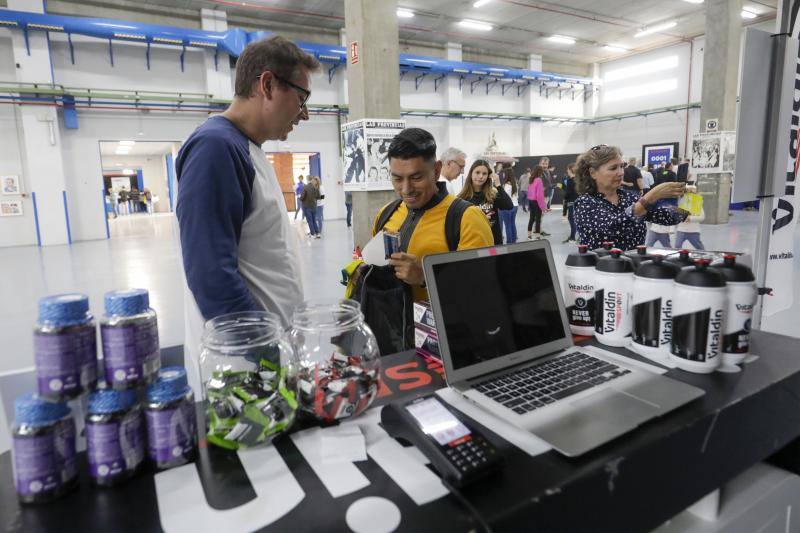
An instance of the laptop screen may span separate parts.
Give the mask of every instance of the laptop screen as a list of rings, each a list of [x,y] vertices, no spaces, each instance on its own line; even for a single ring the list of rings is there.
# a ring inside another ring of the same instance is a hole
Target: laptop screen
[[[446,336],[454,369],[460,369],[564,338],[565,331],[553,282],[545,249],[540,248],[486,256],[432,265],[438,293],[443,323],[436,328]]]

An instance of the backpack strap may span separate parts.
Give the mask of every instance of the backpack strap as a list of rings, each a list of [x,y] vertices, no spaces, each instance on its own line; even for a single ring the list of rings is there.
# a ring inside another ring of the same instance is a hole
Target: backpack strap
[[[457,251],[460,240],[461,224],[464,212],[473,204],[463,199],[457,197],[449,207],[446,215],[445,224],[445,235],[449,251]]]
[[[384,208],[379,217],[377,225],[375,229],[376,233],[382,230],[391,217],[399,207],[402,202],[402,198],[398,198],[390,203]]]

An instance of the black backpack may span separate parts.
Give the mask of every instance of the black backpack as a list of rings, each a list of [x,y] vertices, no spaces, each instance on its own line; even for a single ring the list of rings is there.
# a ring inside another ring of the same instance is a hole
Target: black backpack
[[[360,302],[365,320],[377,338],[381,355],[388,355],[414,348],[413,298],[410,286],[396,278],[393,267],[369,265],[364,269],[350,297]],[[457,250],[460,239],[460,227],[464,212],[473,204],[461,199],[457,199],[449,206],[445,221],[445,235],[449,251]],[[399,207],[403,199],[397,199],[385,207],[379,216],[376,232],[381,230]],[[402,311],[398,317],[398,309]]]

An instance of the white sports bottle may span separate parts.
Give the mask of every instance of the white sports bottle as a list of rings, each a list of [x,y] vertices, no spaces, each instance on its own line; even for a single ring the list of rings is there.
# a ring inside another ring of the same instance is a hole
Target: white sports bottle
[[[726,307],[726,279],[718,270],[708,268],[709,263],[708,259],[697,259],[694,268],[685,268],[676,276],[673,303],[673,334],[671,348],[671,359],[679,368],[696,373],[711,373],[721,364],[722,338]]]
[[[570,328],[572,333],[578,335],[590,336],[594,334],[595,302],[594,286],[595,270],[598,258],[594,252],[588,251],[588,245],[578,245],[578,251],[567,255],[565,281],[563,291]]]
[[[742,264],[737,264],[735,255],[726,255],[721,262],[715,262],[713,268],[717,269],[725,276],[727,284],[727,305],[722,344],[722,364],[733,365],[742,363],[749,353],[750,339],[750,330],[753,310],[757,297],[757,291],[754,274],[751,269]]]
[[[631,329],[630,308],[634,277],[634,270],[633,263],[629,258],[622,256],[622,250],[615,248],[610,251],[608,256],[598,259],[595,274],[595,337],[602,344],[618,347],[626,346],[630,343]]]
[[[677,265],[664,261],[664,256],[658,255],[640,264],[635,274],[632,303],[632,349],[641,355],[658,362],[669,360],[672,336],[672,324],[674,280],[680,270]]]

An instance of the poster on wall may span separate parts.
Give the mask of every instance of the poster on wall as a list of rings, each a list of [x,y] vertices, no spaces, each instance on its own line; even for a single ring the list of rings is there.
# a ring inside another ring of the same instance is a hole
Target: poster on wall
[[[132,190],[131,189],[130,182],[130,177],[112,177],[111,180],[112,188],[115,190],[120,190],[124,189],[128,191]]]
[[[22,200],[0,200],[0,216],[23,216],[23,211]]]
[[[391,141],[398,132],[405,128],[405,121],[392,119],[363,119],[341,125],[341,139],[342,147],[344,186],[344,190],[392,190],[392,186],[390,177],[388,155],[388,148]]]
[[[665,165],[672,157],[678,157],[679,149],[679,143],[676,142],[670,143],[650,144],[642,146],[642,162],[646,165],[650,165],[656,168]]]
[[[5,175],[0,177],[0,184],[3,195],[17,195],[21,194],[21,192],[19,176],[15,175]]]
[[[727,131],[709,132],[693,134],[692,141],[691,164],[692,172],[706,174],[728,172],[733,172],[735,165],[735,132]]]

